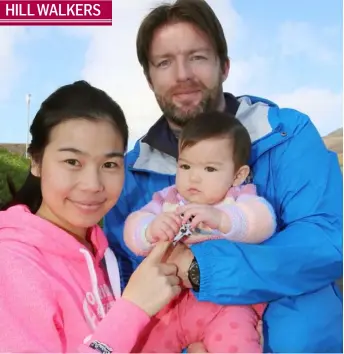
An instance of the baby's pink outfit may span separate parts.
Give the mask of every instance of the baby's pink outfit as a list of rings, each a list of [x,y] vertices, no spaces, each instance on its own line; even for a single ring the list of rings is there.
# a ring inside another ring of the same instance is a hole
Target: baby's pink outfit
[[[210,353],[261,353],[260,337],[257,328],[258,322],[262,317],[266,305],[242,306],[222,306],[208,302],[201,302],[196,299],[191,291],[185,290],[180,296],[161,311],[150,323],[140,338],[143,338],[135,348],[134,346],[133,352],[152,353],[181,353],[182,349],[186,348],[193,343],[202,342],[206,348]]]
[[[208,352],[227,353],[246,352],[244,353],[262,352],[259,334],[257,330],[258,321],[262,318],[266,305],[262,304],[239,306],[224,306],[208,302],[199,302],[190,290],[185,290],[180,296],[158,313],[145,332],[134,351],[139,352],[180,352],[189,345],[196,342],[203,342]],[[230,241],[252,243],[260,243],[272,236],[275,230],[275,215],[271,206],[265,199],[258,196],[254,184],[231,188],[222,202],[213,206],[224,211],[230,217],[232,228],[228,234],[222,234],[216,230],[211,230],[203,225],[199,225],[192,236],[187,237],[184,242],[188,244],[206,241],[206,240],[224,238]],[[173,211],[180,205],[188,204],[178,193],[175,186],[170,186],[154,194],[152,201],[140,210],[131,214],[127,219],[124,231],[124,239],[130,249],[138,255],[147,255],[154,246],[146,241],[145,232],[150,222],[162,212]]]

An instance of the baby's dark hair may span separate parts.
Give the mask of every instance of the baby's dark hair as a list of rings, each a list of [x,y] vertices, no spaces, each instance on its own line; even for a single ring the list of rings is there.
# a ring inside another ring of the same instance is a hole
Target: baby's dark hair
[[[123,149],[126,150],[128,142],[128,128],[125,116],[121,108],[108,94],[84,81],[78,81],[59,88],[44,100],[33,120],[30,130],[32,137],[28,150],[29,155],[34,162],[39,164],[42,160],[45,149],[49,142],[52,129],[59,124],[72,119],[85,119],[93,122],[102,121],[106,121],[113,125],[120,135],[123,142]],[[0,206],[0,210],[5,210],[11,206],[18,204],[23,204],[28,206],[31,212],[35,213],[41,205],[42,197],[40,179],[29,172],[27,178],[21,188],[16,192],[13,183],[9,182],[9,188],[13,197],[10,201]]]
[[[185,148],[190,147],[201,141],[214,138],[228,138],[232,144],[233,150],[233,158],[236,169],[244,165],[248,164],[250,158],[251,148],[251,141],[250,136],[247,130],[239,120],[235,116],[228,113],[215,111],[216,112],[208,112],[199,114],[198,116],[188,122],[181,133],[179,141],[179,151],[182,152]]]

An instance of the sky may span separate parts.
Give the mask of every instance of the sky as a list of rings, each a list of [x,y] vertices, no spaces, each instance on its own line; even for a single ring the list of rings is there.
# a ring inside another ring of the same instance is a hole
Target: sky
[[[267,98],[280,106],[297,109],[309,115],[319,131],[323,136],[342,126],[343,71],[342,66],[343,47],[342,28],[342,0],[290,0],[286,1],[266,0],[207,0],[222,23],[228,43],[231,69],[223,90],[238,96],[247,94]],[[135,40],[140,22],[149,9],[162,1],[146,0],[113,0],[113,26],[106,27],[0,27],[0,143],[25,143],[27,131],[27,108],[25,99],[27,92],[32,95],[29,116],[31,121],[43,100],[60,86],[82,79],[106,91],[121,105],[127,117],[130,130],[130,145],[144,134],[159,117],[161,112],[147,83],[136,57]]]

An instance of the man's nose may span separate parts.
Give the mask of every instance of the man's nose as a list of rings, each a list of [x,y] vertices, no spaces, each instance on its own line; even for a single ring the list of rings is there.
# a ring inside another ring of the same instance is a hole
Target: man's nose
[[[189,61],[184,58],[177,58],[176,63],[176,75],[177,81],[181,81],[181,82],[189,80],[193,78],[193,72],[192,67]]]

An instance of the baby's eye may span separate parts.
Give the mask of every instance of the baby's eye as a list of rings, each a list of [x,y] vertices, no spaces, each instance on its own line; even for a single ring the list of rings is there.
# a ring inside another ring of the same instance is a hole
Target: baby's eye
[[[215,168],[211,167],[209,167],[209,166],[204,169],[208,172],[214,172],[217,170]]]
[[[190,166],[186,164],[184,164],[180,165],[180,168],[183,169],[187,170],[190,169]]]

